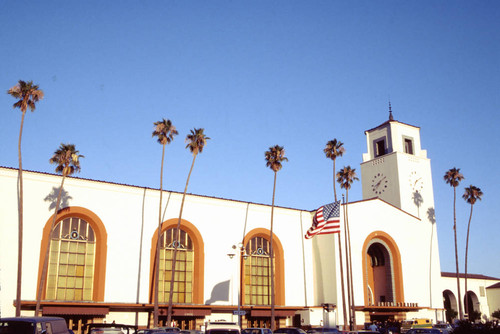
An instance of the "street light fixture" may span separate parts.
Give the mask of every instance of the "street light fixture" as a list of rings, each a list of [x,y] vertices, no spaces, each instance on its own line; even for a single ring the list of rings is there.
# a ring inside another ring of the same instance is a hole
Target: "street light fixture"
[[[240,257],[238,257],[238,274],[237,278],[238,286],[238,307],[237,312],[235,312],[238,317],[238,324],[241,330],[241,316],[245,314],[247,312],[239,310],[241,309],[241,259],[246,260],[249,256],[246,252],[246,250],[243,244],[244,243],[239,243],[236,245],[232,245],[232,250],[231,252],[227,254],[230,259],[233,259],[236,254],[240,255]]]

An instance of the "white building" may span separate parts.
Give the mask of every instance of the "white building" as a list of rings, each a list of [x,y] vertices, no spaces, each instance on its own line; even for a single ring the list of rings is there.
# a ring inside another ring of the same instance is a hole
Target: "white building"
[[[153,309],[155,256],[157,243],[159,190],[134,186],[70,177],[65,180],[62,209],[57,213],[55,231],[50,232],[61,176],[24,170],[24,225],[22,314],[33,315],[45,252],[51,239],[48,280],[42,291],[42,314],[64,316],[76,332],[84,323],[105,321],[149,326]],[[353,294],[356,324],[360,325],[371,320],[402,319],[417,317],[431,318],[434,322],[446,320],[445,307],[457,310],[456,278],[441,273],[434,213],[434,204],[430,162],[420,144],[419,128],[390,119],[376,128],[366,131],[367,147],[361,166],[363,200],[347,205],[352,259]],[[238,320],[233,311],[245,311],[242,321],[243,327],[270,325],[270,288],[269,227],[271,207],[267,205],[187,194],[183,212],[174,293],[173,319],[183,328],[198,329],[208,320]],[[344,314],[338,239],[345,256],[344,233],[317,236],[309,240],[303,239],[315,212],[289,208],[277,207],[274,212],[275,311],[279,326],[344,325]],[[17,259],[17,169],[0,167],[0,316],[14,316],[15,310]],[[182,193],[164,191],[160,265],[160,322],[166,321],[170,275],[173,234],[180,208]],[[499,305],[499,279],[469,274],[468,287],[472,307],[487,318]],[[346,210],[345,204],[340,211],[343,218]]]

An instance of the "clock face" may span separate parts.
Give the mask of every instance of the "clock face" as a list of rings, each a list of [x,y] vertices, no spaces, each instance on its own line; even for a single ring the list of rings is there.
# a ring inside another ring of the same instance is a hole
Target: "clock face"
[[[409,179],[409,183],[410,187],[413,192],[421,192],[423,188],[423,180],[421,176],[415,171],[412,171],[410,174]]]
[[[379,195],[386,191],[388,188],[389,184],[387,176],[386,176],[382,173],[377,173],[372,177],[371,188],[374,193]]]

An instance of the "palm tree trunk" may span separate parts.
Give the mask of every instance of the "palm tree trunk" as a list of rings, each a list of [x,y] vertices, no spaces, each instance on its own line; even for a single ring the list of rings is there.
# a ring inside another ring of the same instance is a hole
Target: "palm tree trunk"
[[[194,165],[198,153],[193,154],[193,158],[192,163],[187,179],[182,199],[178,221],[176,229],[174,232],[174,250],[172,262],[171,275],[170,287],[169,296],[169,302],[167,316],[167,326],[170,326],[172,318],[173,296],[174,282],[176,266],[177,249],[180,231],[181,222],[185,198],[190,178]]]
[[[350,330],[354,330],[356,323],[355,317],[354,302],[353,282],[352,267],[352,257],[351,250],[350,231],[348,217],[348,191],[346,188],[346,217],[347,227],[348,245],[348,249],[349,257],[348,255],[349,263],[350,285],[350,306],[352,310],[351,312],[352,316],[351,320],[353,328]]]
[[[56,223],[57,215],[59,209],[63,187],[66,175],[63,173],[60,187],[58,193],[55,210],[48,238],[47,237],[48,242],[44,258],[42,273],[38,290],[36,304],[35,312],[35,316],[41,316],[40,312],[40,308],[42,292],[45,287],[45,283],[47,275],[48,267],[48,263],[50,251],[52,233]]]
[[[334,199],[336,203],[337,201],[336,189],[335,178],[335,173],[336,175],[335,170],[336,172],[335,163],[335,159],[333,159],[333,181],[334,195]]]
[[[146,188],[144,188],[142,207],[141,231],[140,238],[139,256],[138,267],[138,278],[137,285],[136,300],[136,304],[139,304],[140,289],[141,281],[142,256],[143,240],[144,224],[145,206],[146,192]],[[138,326],[138,320],[139,312],[135,311],[135,326]]]
[[[352,318],[351,297],[351,290],[350,285],[351,287],[350,273],[348,245],[348,228],[346,218],[346,206],[344,202],[344,240],[344,241],[346,252],[345,256],[346,258],[346,273],[347,287],[347,291],[348,311],[349,321],[344,323],[344,329],[345,330],[348,325],[350,329],[350,323]]]
[[[154,327],[158,327],[159,307],[159,275],[160,253],[160,242],[161,236],[162,218],[161,214],[162,204],[162,196],[163,188],[162,190],[163,172],[164,160],[165,148],[166,144],[162,144],[162,158],[161,162],[160,183],[160,195],[159,208],[158,227],[157,238],[156,253],[155,278],[154,283],[155,281],[154,296]]]
[[[344,279],[343,264],[343,260],[341,246],[341,240],[340,233],[338,233],[338,240],[339,252],[340,272],[341,279],[342,299],[343,314],[344,322],[344,327],[347,322],[346,304],[345,301],[345,289],[344,284],[345,286]]]
[[[458,251],[457,241],[456,222],[456,187],[454,187],[454,203],[453,207],[454,211],[454,223],[453,227],[454,231],[455,251],[456,267],[456,273],[457,285],[458,297],[459,315],[459,319],[463,321],[463,313],[461,297],[460,283],[459,276],[459,272]]]
[[[468,253],[468,246],[469,238],[470,226],[473,210],[473,204],[471,204],[470,216],[469,219],[468,224],[466,241],[465,258],[465,306],[465,312],[468,316],[469,314],[468,304],[467,275]]]
[[[22,116],[19,135],[18,146],[19,169],[18,170],[18,216],[18,260],[17,281],[16,304],[16,317],[20,317],[21,307],[21,299],[22,277],[22,265],[23,231],[23,192],[22,163],[21,144],[23,127],[24,119],[26,111],[22,112]]]
[[[275,193],[277,173],[275,170],[274,175],[273,195],[272,200],[271,216],[270,237],[270,253],[271,287],[271,329],[273,333],[276,328],[275,317],[275,295],[274,272],[274,263],[273,240],[273,229],[274,207]]]

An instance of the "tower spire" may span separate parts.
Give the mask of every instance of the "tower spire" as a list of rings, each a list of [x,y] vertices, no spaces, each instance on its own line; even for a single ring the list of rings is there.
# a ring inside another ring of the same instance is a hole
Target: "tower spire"
[[[390,121],[394,120],[392,113],[391,101],[389,99],[389,119]]]

